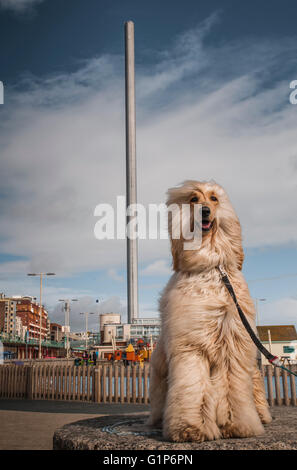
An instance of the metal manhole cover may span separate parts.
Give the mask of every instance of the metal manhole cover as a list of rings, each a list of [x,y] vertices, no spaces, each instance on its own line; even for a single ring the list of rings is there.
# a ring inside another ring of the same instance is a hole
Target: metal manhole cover
[[[162,431],[159,429],[153,429],[146,425],[146,419],[137,419],[133,420],[128,420],[117,422],[111,425],[105,426],[100,430],[111,434],[122,435],[135,435],[144,436],[148,437],[157,435],[162,436]]]

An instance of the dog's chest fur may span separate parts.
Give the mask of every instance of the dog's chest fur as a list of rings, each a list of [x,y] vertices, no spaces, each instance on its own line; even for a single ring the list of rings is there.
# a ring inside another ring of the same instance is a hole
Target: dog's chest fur
[[[234,352],[234,344],[239,344],[237,352],[240,355],[253,345],[239,317],[237,310],[216,269],[203,273],[189,275],[181,273],[174,274],[165,289],[160,301],[160,309],[162,317],[162,327],[168,339],[168,346],[171,342],[178,348],[182,350],[192,348],[204,353],[211,357],[225,356],[230,351]],[[253,325],[254,309],[245,281],[240,271],[233,273],[232,280],[239,302],[249,320]]]

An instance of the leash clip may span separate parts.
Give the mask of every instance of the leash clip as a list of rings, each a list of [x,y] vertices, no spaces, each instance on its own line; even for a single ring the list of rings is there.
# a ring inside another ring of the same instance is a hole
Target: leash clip
[[[222,277],[223,276],[227,276],[227,274],[222,265],[218,265],[217,267]]]
[[[277,367],[282,367],[283,364],[282,363],[277,356],[274,356],[273,358],[268,361],[273,365]]]

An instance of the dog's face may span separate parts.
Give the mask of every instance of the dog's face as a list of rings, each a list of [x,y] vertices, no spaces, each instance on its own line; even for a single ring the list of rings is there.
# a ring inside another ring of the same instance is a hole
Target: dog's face
[[[202,222],[201,228],[202,230],[202,236],[207,235],[211,230],[215,228],[216,224],[216,215],[217,209],[219,205],[219,197],[217,193],[214,188],[207,187],[205,188],[196,186],[198,187],[189,193],[189,203],[193,208],[195,204],[199,204],[201,208]],[[191,229],[193,229],[194,222],[193,215],[195,211],[191,210],[191,218],[192,216],[191,225]]]
[[[226,193],[223,188],[214,182],[185,181],[180,187],[169,189],[167,206],[176,205],[181,209],[184,204],[190,205],[190,218],[189,225],[193,233],[195,224],[198,224],[201,229],[202,235],[202,242],[199,249],[191,251],[184,251],[183,246],[184,240],[182,236],[178,239],[173,239],[172,234],[175,223],[180,224],[180,218],[169,220],[169,229],[171,240],[174,270],[179,270],[190,271],[195,270],[195,266],[199,263],[204,265],[214,259],[220,258],[220,264],[235,263],[240,269],[243,261],[243,252],[241,244],[241,230],[239,222]],[[199,213],[199,220],[195,220],[195,205],[199,205],[201,212],[201,216]]]

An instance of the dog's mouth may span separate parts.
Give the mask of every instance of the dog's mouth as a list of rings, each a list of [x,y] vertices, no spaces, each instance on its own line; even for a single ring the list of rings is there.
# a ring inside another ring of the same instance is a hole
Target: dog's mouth
[[[202,231],[205,232],[209,232],[211,229],[213,225],[213,221],[209,221],[208,219],[202,219]]]

